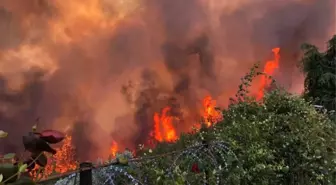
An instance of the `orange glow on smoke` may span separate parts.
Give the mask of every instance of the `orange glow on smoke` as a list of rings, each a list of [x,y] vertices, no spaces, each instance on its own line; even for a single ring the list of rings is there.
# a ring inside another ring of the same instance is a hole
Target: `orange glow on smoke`
[[[272,49],[272,51],[274,54],[274,60],[267,61],[264,67],[263,73],[266,75],[261,76],[261,79],[259,89],[257,96],[257,100],[263,99],[264,93],[265,88],[269,87],[270,83],[271,85],[272,80],[268,78],[269,76],[273,75],[274,71],[279,67],[280,53],[279,55],[280,49],[281,48],[276,48]]]
[[[178,137],[175,129],[173,125],[173,123],[174,117],[169,115],[170,107],[165,107],[161,112],[161,114],[157,113],[154,114],[154,129],[153,134],[155,139],[160,142],[165,141],[172,142],[178,139]]]

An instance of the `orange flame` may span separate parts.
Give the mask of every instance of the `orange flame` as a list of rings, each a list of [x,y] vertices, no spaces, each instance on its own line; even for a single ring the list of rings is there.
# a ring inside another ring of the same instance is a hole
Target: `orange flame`
[[[48,165],[43,169],[43,173],[41,174],[37,174],[39,167],[36,166],[34,170],[31,172],[31,176],[38,179],[43,178],[41,179],[46,178],[52,174],[55,173],[61,173],[59,174],[65,173],[71,170],[75,170],[77,167],[77,163],[75,159],[75,151],[72,145],[72,140],[71,136],[66,136],[62,143],[60,147],[56,149],[57,153],[49,158],[48,161]]]
[[[154,129],[153,134],[155,139],[160,142],[165,141],[172,142],[177,140],[178,139],[176,131],[173,125],[173,122],[174,118],[168,114],[171,108],[169,107],[165,107],[162,111],[160,116],[158,113],[155,113],[154,116]]]
[[[174,128],[173,122],[175,118],[174,117],[169,115],[170,107],[165,107],[161,112],[161,114],[157,113],[154,114],[154,127],[152,133],[152,135],[156,141],[162,142],[165,141],[172,142],[177,140],[178,138],[177,132],[175,126]],[[220,111],[216,110],[216,101],[211,98],[213,97],[209,96],[206,96],[203,100],[203,108],[201,112],[202,117],[205,122],[206,126],[210,127],[211,125],[215,124],[223,119],[222,115]],[[200,126],[199,124],[195,124],[195,125],[198,129]]]
[[[257,100],[258,100],[262,99],[264,95],[264,91],[271,83],[271,79],[267,78],[272,75],[273,75],[274,71],[279,67],[280,54],[279,56],[280,48],[273,48],[272,51],[274,54],[274,60],[267,61],[264,67],[263,73],[266,75],[261,76],[261,79],[259,89],[257,96]]]
[[[203,114],[203,118],[205,122],[206,126],[210,127],[211,126],[214,124],[215,124],[223,119],[222,115],[220,111],[216,110],[216,101],[211,98],[213,97],[209,96],[206,96],[203,100],[203,105],[204,109]]]
[[[56,162],[56,167],[55,171],[59,173],[64,173],[70,170],[72,170],[76,169],[77,165],[77,163],[75,160],[75,151],[72,145],[72,140],[71,136],[67,136],[63,142],[63,145],[58,149],[56,154],[54,155],[52,159]]]
[[[117,142],[113,140],[112,143],[110,150],[111,157],[115,157],[118,151],[118,147],[119,149]]]

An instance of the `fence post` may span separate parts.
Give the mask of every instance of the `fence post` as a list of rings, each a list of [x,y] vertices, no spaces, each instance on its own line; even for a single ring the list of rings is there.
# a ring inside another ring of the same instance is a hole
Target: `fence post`
[[[92,167],[93,167],[92,163],[88,162],[82,162],[84,163],[80,163],[80,170],[81,168],[80,173],[80,183],[78,184],[83,185],[91,185],[93,184],[92,179]]]

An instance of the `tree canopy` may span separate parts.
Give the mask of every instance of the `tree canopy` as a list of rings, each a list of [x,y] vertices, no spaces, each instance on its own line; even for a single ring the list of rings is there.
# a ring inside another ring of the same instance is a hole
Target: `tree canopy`
[[[316,46],[309,44],[304,44],[302,47],[304,52],[304,56],[301,61],[303,71],[305,74],[305,90],[304,94],[306,99],[313,99],[314,103],[324,106],[328,110],[335,110],[336,106],[336,34],[328,42],[328,46],[326,52],[320,52]]]

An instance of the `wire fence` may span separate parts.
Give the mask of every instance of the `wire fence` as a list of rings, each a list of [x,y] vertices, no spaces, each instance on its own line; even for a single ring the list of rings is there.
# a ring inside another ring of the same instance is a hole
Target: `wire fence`
[[[151,156],[128,159],[127,164],[121,165],[116,162],[100,165],[93,165],[90,163],[82,163],[79,169],[59,175],[49,177],[48,179],[38,182],[40,184],[47,185],[51,184],[60,185],[107,185],[122,184],[145,185],[150,184],[154,181],[158,182],[164,178],[169,179],[173,182],[181,181],[182,176],[184,184],[194,184],[201,181],[205,184],[222,184],[225,180],[225,173],[228,172],[230,167],[238,162],[237,158],[233,152],[227,147],[226,143],[219,141],[215,141],[207,144],[199,143],[181,150]],[[155,168],[155,167],[163,165],[165,169],[161,169]]]

